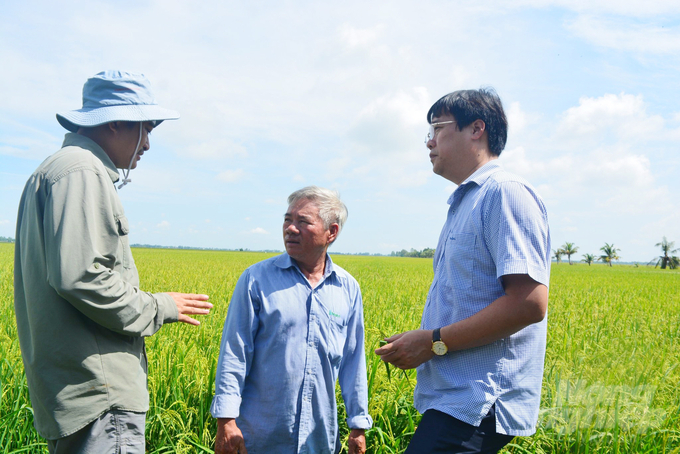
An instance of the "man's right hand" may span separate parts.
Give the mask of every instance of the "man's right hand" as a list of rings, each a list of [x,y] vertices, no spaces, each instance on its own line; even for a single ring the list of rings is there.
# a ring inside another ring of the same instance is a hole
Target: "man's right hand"
[[[200,322],[186,314],[197,315],[203,315],[208,314],[213,305],[208,302],[208,295],[198,294],[191,294],[168,292],[175,302],[179,313],[178,321],[194,325],[200,325]]]
[[[383,361],[390,363],[403,370],[412,369],[433,358],[434,354],[431,349],[432,343],[432,330],[425,330],[419,329],[398,334],[384,340],[389,343],[375,350],[375,353],[380,356]]]
[[[240,430],[237,426],[233,418],[218,418],[217,435],[215,445],[215,454],[247,454],[247,452],[242,434]]]

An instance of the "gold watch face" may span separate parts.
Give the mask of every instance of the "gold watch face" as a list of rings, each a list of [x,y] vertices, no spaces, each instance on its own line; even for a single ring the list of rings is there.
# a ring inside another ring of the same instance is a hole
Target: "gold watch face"
[[[448,350],[446,345],[444,342],[440,341],[435,341],[432,346],[432,350],[436,355],[441,356],[446,354]]]

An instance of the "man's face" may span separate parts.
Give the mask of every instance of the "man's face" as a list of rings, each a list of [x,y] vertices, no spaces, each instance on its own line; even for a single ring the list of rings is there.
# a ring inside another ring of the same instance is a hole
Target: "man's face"
[[[459,129],[454,117],[448,113],[437,117],[433,117],[431,122],[434,126],[434,137],[427,141],[427,146],[430,151],[430,159],[433,166],[433,172],[453,182],[458,185],[474,172],[479,164],[475,151],[471,144],[475,123]],[[453,123],[439,125],[435,123],[440,123],[453,121]]]
[[[337,237],[337,229],[334,228],[335,224],[326,229],[322,220],[319,216],[319,210],[314,203],[306,199],[302,199],[289,206],[284,218],[283,229],[284,244],[287,252],[290,256],[299,262],[310,264],[321,257],[325,257],[327,246]]]
[[[139,145],[138,151],[131,168],[135,169],[144,152],[150,148],[149,139],[149,135],[154,127],[154,123],[149,121],[141,123],[142,131],[141,142],[139,140],[140,122],[115,122],[112,126],[114,133],[109,148],[108,153],[116,167],[122,169],[127,169],[134,154],[138,141]]]

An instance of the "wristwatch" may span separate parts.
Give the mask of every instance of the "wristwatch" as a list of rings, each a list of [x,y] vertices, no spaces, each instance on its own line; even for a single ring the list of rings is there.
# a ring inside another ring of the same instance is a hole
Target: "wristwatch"
[[[442,328],[438,328],[433,331],[433,335],[432,350],[437,356],[442,356],[446,354],[448,350],[448,348],[445,343],[441,339],[440,330]]]

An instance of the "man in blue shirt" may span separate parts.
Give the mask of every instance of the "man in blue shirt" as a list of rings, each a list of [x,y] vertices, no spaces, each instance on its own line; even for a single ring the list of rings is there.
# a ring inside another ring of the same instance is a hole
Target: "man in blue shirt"
[[[224,327],[216,375],[216,389],[210,412],[218,421],[215,454],[290,454],[294,453],[331,454],[339,452],[335,383],[339,381],[351,431],[348,442],[349,454],[363,454],[366,447],[364,431],[373,425],[368,409],[362,300],[359,285],[353,277],[332,262],[326,250],[337,237],[347,217],[347,210],[334,191],[312,186],[294,192],[288,199],[289,206],[284,218],[283,233],[286,253],[251,266],[242,274],[235,288]]]
[[[388,344],[376,350],[383,360],[403,369],[418,368],[418,380],[414,395],[414,404],[423,417],[405,453],[496,453],[516,435],[533,435],[537,424],[545,352],[550,256],[550,239],[546,209],[540,197],[527,182],[503,170],[497,160],[507,139],[507,122],[500,99],[492,89],[457,91],[444,96],[431,107],[427,117],[431,127],[426,141],[434,172],[459,186],[449,199],[450,209],[439,239],[433,264],[435,275],[428,294],[420,329],[395,335],[387,339]]]

